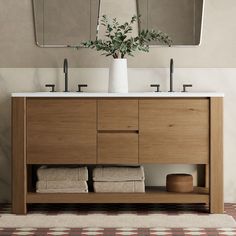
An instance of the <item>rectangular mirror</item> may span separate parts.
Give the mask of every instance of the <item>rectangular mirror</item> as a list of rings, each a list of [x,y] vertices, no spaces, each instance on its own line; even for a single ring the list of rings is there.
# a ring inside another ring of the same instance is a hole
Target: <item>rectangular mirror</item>
[[[96,39],[97,31],[99,9],[100,1],[98,0],[33,0],[35,30],[36,42],[38,46],[45,47],[66,47],[69,45],[78,45],[83,41]]]
[[[139,27],[140,30],[147,29],[151,29],[160,30],[166,33],[171,37],[173,41],[173,45],[199,45],[201,40],[201,35],[203,12],[203,7],[204,5],[203,0],[137,0],[137,5],[139,15],[141,15]],[[150,45],[161,45],[157,42],[151,42]]]

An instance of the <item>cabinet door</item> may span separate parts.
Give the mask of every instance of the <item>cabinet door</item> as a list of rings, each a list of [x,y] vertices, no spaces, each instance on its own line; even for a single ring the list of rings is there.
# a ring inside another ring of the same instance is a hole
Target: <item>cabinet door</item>
[[[182,163],[205,164],[209,163],[209,99],[178,99],[144,99],[140,100],[139,115],[140,113],[139,124],[139,157],[140,163]]]
[[[77,163],[85,164],[96,163],[96,100],[89,99],[53,98],[39,98],[33,99],[27,99],[27,163],[34,164],[67,164]]]

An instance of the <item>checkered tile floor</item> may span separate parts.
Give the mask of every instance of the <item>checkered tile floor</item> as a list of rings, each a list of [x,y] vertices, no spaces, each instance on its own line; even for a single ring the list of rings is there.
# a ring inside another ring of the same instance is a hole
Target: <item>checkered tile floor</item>
[[[207,235],[215,236],[219,235],[223,236],[232,235],[236,235],[236,228],[71,228],[4,228],[0,230],[0,236],[11,236],[16,235],[39,236],[60,235],[64,236],[69,235],[73,236],[86,235],[103,235],[107,236],[118,235],[167,235],[179,236],[182,235]],[[80,215],[84,215],[92,213],[103,213],[111,215],[126,213],[134,213],[140,215],[158,213],[172,215],[177,215],[186,213],[203,214],[207,214],[207,208],[203,205],[146,205],[148,204],[142,205],[96,205],[90,204],[92,205],[35,205],[29,207],[29,214],[36,213],[43,213],[49,215],[56,215],[65,212],[74,213]],[[236,221],[236,204],[225,204],[225,213],[232,216],[233,216]],[[0,214],[10,213],[11,209],[11,206],[5,204],[0,206]]]

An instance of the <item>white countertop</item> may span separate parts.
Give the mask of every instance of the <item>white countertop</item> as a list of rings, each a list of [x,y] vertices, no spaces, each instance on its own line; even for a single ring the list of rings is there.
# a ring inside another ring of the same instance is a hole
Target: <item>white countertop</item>
[[[134,97],[224,97],[224,94],[219,92],[157,92],[140,92],[120,93],[112,93],[92,92],[80,92],[82,93],[74,92],[28,92],[24,93],[12,93],[12,97],[83,97]]]

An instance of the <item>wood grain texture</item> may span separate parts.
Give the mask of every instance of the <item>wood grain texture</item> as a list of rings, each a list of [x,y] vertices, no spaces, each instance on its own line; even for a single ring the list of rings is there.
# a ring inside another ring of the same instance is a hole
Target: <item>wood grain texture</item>
[[[144,99],[140,100],[139,113],[139,157],[140,163],[166,163],[172,164],[176,163],[195,164],[205,164],[209,163],[209,99],[178,99]]]
[[[98,136],[98,156],[97,163],[100,164],[138,164],[138,134],[136,133],[99,133]]]
[[[98,100],[98,130],[138,130],[138,99],[100,99],[102,100]]]
[[[26,98],[12,98],[12,213],[17,214],[26,214],[26,196],[27,186],[26,165],[26,108]]]
[[[31,98],[27,100],[27,164],[89,164],[96,163],[96,135],[97,137],[96,128],[96,100],[90,99],[77,99],[41,98],[33,99]]]
[[[152,188],[147,188],[145,193],[93,193],[71,194],[66,194],[62,193],[58,194],[28,193],[27,196],[27,202],[30,203],[202,203],[209,204],[209,199],[208,190],[203,188],[195,188],[194,193],[172,193],[165,191],[165,188],[161,187],[150,187]]]
[[[210,184],[209,182],[210,180],[210,170],[209,169],[210,165],[205,165],[205,187],[208,188],[209,188]]]
[[[211,138],[210,145],[211,149],[210,150],[210,207],[210,213],[223,213],[224,209],[223,186],[223,98],[210,98],[210,124],[211,122],[210,130],[211,130],[210,134]]]

